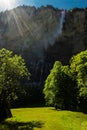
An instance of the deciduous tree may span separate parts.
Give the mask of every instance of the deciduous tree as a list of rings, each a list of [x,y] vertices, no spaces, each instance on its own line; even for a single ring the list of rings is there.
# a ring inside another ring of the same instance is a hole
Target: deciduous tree
[[[19,85],[20,85],[20,80],[21,80],[25,77],[29,76],[29,74],[28,69],[27,69],[24,61],[21,56],[15,55],[12,53],[12,51],[7,50],[3,48],[4,49],[0,50],[0,120],[1,120],[8,117],[12,116],[10,111],[8,103],[9,103],[10,99],[10,98],[14,98],[17,95],[15,95]]]
[[[76,105],[77,101],[76,97],[77,97],[76,83],[74,79],[72,77],[70,71],[69,66],[62,66],[61,62],[57,61],[56,61],[53,67],[53,68],[47,78],[45,83],[44,90],[45,97],[47,104],[53,105],[59,108],[63,109],[67,109],[71,110],[76,109]]]
[[[78,92],[78,99],[79,105],[81,109],[82,110],[87,112],[87,50],[85,51],[83,51],[72,57],[70,61],[71,65],[70,64],[72,74],[73,76],[77,81],[79,91]]]

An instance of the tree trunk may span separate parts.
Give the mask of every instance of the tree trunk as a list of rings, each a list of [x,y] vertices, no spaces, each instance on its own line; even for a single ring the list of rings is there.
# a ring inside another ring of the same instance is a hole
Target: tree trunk
[[[0,100],[0,122],[7,118],[13,117],[12,116],[11,111],[10,110],[8,101],[5,99],[4,100]]]

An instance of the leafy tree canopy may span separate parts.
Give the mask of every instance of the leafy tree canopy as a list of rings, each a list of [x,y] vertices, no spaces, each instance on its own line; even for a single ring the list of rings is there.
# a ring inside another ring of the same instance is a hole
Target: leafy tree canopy
[[[60,108],[64,109],[75,110],[77,107],[78,106],[81,111],[87,112],[87,50],[85,51],[83,51],[72,57],[70,61],[70,66],[62,66],[61,62],[57,61],[55,63],[52,70],[51,71],[47,78],[45,83],[44,90],[45,97],[47,104],[55,105],[55,104]]]
[[[70,62],[71,66],[70,64],[71,71],[75,78],[77,79],[79,91],[79,96],[81,96],[85,98],[87,98],[87,50],[85,51],[83,51],[76,55],[71,58]]]
[[[13,51],[6,50],[4,47],[1,51],[0,49],[0,97],[1,99],[6,98],[10,98],[11,96],[14,97],[15,95],[15,93],[19,85],[21,78],[22,80],[25,76],[29,76],[29,74],[28,69],[27,69],[24,61],[21,56],[15,55],[11,52]]]
[[[61,62],[57,61],[56,61],[53,67],[53,68],[47,78],[47,79],[45,83],[44,92],[47,105],[48,104],[54,104],[55,97],[55,93],[57,93],[58,89],[57,90],[58,82],[58,77],[59,79],[58,75],[62,74],[59,72],[61,72],[61,68],[62,66]]]
[[[73,109],[74,106],[75,108],[76,102],[76,92],[77,92],[75,88],[76,87],[76,83],[72,78],[70,71],[69,66],[62,66],[61,62],[57,61],[56,61],[53,67],[53,68],[47,78],[45,83],[44,90],[44,91],[46,102],[49,105],[55,105],[53,106],[57,105],[59,108],[64,109]],[[74,99],[74,104],[73,102]]]

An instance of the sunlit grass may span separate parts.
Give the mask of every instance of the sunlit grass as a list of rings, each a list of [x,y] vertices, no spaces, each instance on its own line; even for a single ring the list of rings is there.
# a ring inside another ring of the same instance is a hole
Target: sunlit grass
[[[13,118],[11,118],[7,119],[5,123],[0,125],[0,130],[87,130],[87,115],[79,112],[63,111],[56,111],[55,109],[51,108],[22,108],[20,109],[12,109]]]

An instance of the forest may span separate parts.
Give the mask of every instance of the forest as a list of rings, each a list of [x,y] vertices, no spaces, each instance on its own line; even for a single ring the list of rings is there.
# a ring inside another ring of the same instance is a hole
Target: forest
[[[27,86],[26,88],[26,81],[27,83],[29,79],[30,81],[30,75],[29,71],[26,66],[24,59],[22,57],[15,54],[13,54],[13,52],[4,48],[0,50],[0,97],[0,121],[2,121],[4,119],[12,116],[10,109],[10,107],[14,107],[14,101],[15,101],[19,102],[19,106],[17,107],[24,107],[22,106],[29,107],[29,104],[30,106],[32,101],[32,106],[39,106],[37,105],[44,106],[48,106],[55,107],[55,109],[67,110],[76,111],[81,111],[86,113],[87,111],[87,50],[85,51],[83,51],[72,57],[71,57],[70,61],[70,65],[63,66],[61,62],[60,61],[56,61],[53,66],[54,67],[50,70],[50,74],[48,75],[43,87],[42,92],[37,92],[36,86]],[[32,99],[31,102],[28,101],[30,101],[29,96],[29,94],[31,94],[33,98],[31,98]],[[33,99],[34,98],[36,98],[37,102],[34,105]],[[40,105],[38,102],[37,96],[38,94],[39,101],[41,100]],[[22,104],[20,103],[21,100]]]

